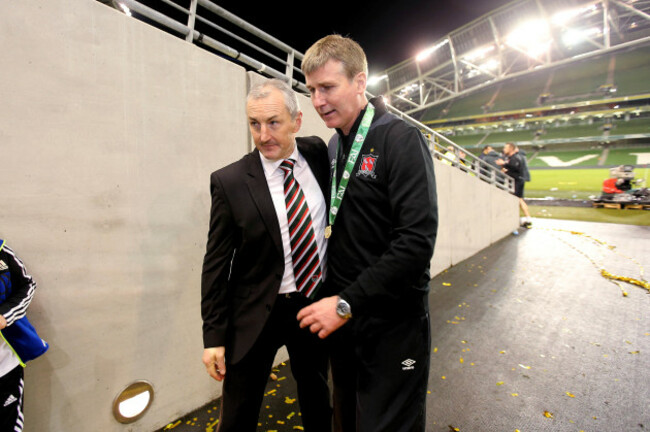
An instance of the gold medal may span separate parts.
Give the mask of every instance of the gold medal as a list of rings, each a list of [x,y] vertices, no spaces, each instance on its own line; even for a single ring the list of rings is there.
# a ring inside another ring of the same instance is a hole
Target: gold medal
[[[324,235],[324,237],[327,239],[329,239],[332,233],[332,227],[333,226],[329,225],[325,228]]]

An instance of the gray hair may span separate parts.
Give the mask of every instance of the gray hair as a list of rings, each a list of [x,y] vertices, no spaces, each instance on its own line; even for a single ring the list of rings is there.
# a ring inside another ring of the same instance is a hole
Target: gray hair
[[[292,120],[296,119],[300,111],[300,108],[296,94],[287,83],[279,79],[271,79],[255,85],[251,88],[247,97],[247,102],[254,100],[263,99],[269,96],[270,93],[269,88],[274,88],[280,91],[283,95],[286,107],[290,115]]]

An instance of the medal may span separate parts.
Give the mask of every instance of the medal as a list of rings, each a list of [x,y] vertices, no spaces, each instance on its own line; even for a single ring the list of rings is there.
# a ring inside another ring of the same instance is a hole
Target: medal
[[[325,228],[324,235],[325,239],[329,239],[332,233],[332,227],[333,226],[329,225]]]

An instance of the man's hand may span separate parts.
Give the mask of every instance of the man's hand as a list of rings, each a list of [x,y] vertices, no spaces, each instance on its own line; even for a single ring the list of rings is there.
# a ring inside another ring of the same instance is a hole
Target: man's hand
[[[206,367],[208,374],[217,381],[222,381],[225,377],[226,372],[225,359],[225,347],[221,346],[222,347],[206,348],[204,351],[202,359],[203,362]]]
[[[300,328],[308,327],[312,333],[317,333],[322,340],[345,324],[347,320],[339,316],[336,312],[336,307],[338,300],[338,296],[333,296],[325,298],[302,309],[298,313],[297,318],[300,322]]]

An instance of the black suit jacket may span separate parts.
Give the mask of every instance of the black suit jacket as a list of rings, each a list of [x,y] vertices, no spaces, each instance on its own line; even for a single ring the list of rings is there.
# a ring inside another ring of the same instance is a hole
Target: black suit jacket
[[[211,174],[211,187],[212,203],[208,239],[202,274],[202,297],[203,339],[205,348],[224,346],[230,363],[236,363],[246,354],[258,337],[274,305],[284,272],[284,254],[279,224],[258,151],[254,150],[240,160]],[[325,196],[328,186],[329,168],[326,144],[318,137],[296,138],[299,151],[307,161]]]

